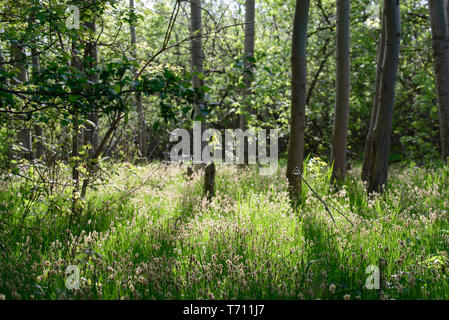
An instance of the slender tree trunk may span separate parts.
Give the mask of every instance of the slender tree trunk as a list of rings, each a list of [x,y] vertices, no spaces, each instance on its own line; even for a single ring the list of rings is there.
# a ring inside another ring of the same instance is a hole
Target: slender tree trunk
[[[449,36],[449,0],[445,0],[446,17],[447,30]]]
[[[142,97],[140,93],[136,93],[135,97],[136,105],[136,109],[138,116],[138,139],[140,156],[146,160],[148,156],[148,145],[147,128],[145,118],[145,113],[143,108]],[[130,28],[131,40],[131,50],[132,58],[135,59],[137,58],[136,47],[136,34],[134,22],[131,22]],[[134,13],[134,0],[129,1],[130,10]],[[137,74],[137,71],[136,69],[133,70],[134,78]]]
[[[203,60],[202,39],[202,7],[201,0],[191,0],[191,30],[192,34],[191,47],[192,68],[193,76],[192,80],[194,88],[200,91],[202,86],[204,86]],[[216,169],[214,163],[208,164],[207,165],[204,178],[205,193],[209,199],[215,195],[215,175]],[[206,129],[206,117],[200,108],[205,105],[205,99],[202,95],[194,106],[194,121],[201,119],[201,135]],[[203,147],[207,143],[202,143]]]
[[[445,12],[444,0],[429,0],[430,16],[432,32],[434,63],[436,79],[436,85],[438,93],[439,115],[441,151],[441,155],[443,159],[447,159],[449,156],[449,44],[447,20]]]
[[[69,232],[71,228],[72,217],[78,213],[79,194],[80,184],[80,178],[78,166],[79,166],[79,151],[80,143],[79,130],[80,132],[79,124],[78,109],[74,105],[71,113],[73,124],[72,142],[72,146],[71,157],[73,159],[72,168],[73,191],[72,192],[72,215],[70,219]],[[78,69],[82,69],[81,63],[79,58],[76,54],[76,44],[75,40],[72,40],[71,65],[74,68]]]
[[[244,72],[243,74],[245,87],[244,92],[244,96],[243,107],[240,116],[240,129],[244,131],[248,129],[248,122],[247,118],[250,113],[251,115],[251,108],[252,92],[251,87],[253,79],[254,59],[255,35],[255,0],[246,0],[245,27],[244,54]],[[248,164],[248,142],[245,138],[244,165]]]
[[[23,50],[24,50],[21,44],[13,44],[11,48],[12,50],[12,57],[14,61],[14,68],[18,70],[17,79],[20,83],[27,82],[27,63],[26,56]],[[31,129],[27,127],[28,125],[26,122],[24,125],[25,127],[20,130],[18,134],[18,138],[21,143],[26,151],[23,154],[26,159],[30,160],[33,158],[32,153],[32,138]]]
[[[387,183],[389,162],[388,161],[394,109],[395,95],[395,90],[399,61],[401,36],[400,9],[399,0],[384,0],[384,7],[386,27],[386,44],[384,62],[384,70],[381,82],[381,86],[378,115],[374,132],[374,136],[372,152],[371,156],[373,160],[370,171],[368,183],[368,192],[383,192],[384,187]]]
[[[5,61],[3,57],[3,50],[0,42],[0,71],[3,71],[3,65]],[[4,106],[4,102],[2,97],[0,97],[0,108],[3,108]],[[0,82],[0,89],[5,84],[4,82]]]
[[[307,82],[306,75],[306,55],[307,37],[308,21],[310,2],[309,0],[297,0],[293,26],[291,63],[292,67],[292,78],[291,82],[292,86],[291,117],[290,135],[288,157],[287,172],[290,194],[293,201],[298,201],[301,195],[302,181],[296,170],[303,173],[304,149],[305,119],[306,91]]]
[[[44,146],[42,142],[43,136],[43,131],[40,125],[36,124],[34,127],[35,137],[35,148],[36,146],[35,154],[35,158],[38,159],[42,157],[44,153]],[[40,64],[38,52],[36,47],[38,38],[37,35],[34,39],[34,45],[32,49],[31,48],[32,60],[32,71],[33,77],[35,77],[39,74],[40,68]]]
[[[3,56],[3,50],[0,41],[0,71],[4,71],[4,66],[5,60]],[[4,105],[5,107],[5,102],[3,97],[0,97],[0,107],[3,111]],[[4,81],[0,81],[0,88],[3,88],[8,83],[7,80],[2,80]],[[12,155],[10,151],[8,151],[5,155],[8,159],[8,163],[10,163],[11,157]],[[11,150],[10,148],[7,149]]]
[[[92,18],[92,21],[86,22],[85,25],[89,33],[89,39],[85,49],[86,65],[89,70],[91,70],[97,66],[98,56],[96,40],[96,27],[95,18]],[[89,144],[93,147],[90,151],[90,155],[92,158],[98,148],[98,125],[99,127],[98,110],[94,110],[89,113],[88,118],[92,124],[87,124],[84,133],[83,144]],[[89,76],[89,80],[93,83],[98,82],[98,76],[95,72]]]
[[[347,138],[350,97],[350,0],[337,0],[337,26],[336,30],[337,36],[336,44],[337,48],[336,96],[335,105],[334,131],[333,132],[332,149],[333,171],[332,176],[334,180],[345,180],[346,171]]]
[[[202,87],[205,85],[204,79],[204,75],[202,43],[202,23],[201,0],[193,0],[191,3],[191,32],[192,36],[191,45],[191,64],[193,76],[192,81],[193,88],[200,92]],[[194,121],[201,121],[201,136],[206,129],[206,117],[201,110],[202,105],[204,108],[204,97],[197,96],[194,106]],[[203,150],[205,145],[204,141],[201,145]]]
[[[372,160],[371,154],[373,145],[374,133],[374,129],[376,124],[379,105],[381,84],[381,80],[383,72],[383,63],[385,52],[385,42],[386,38],[385,31],[385,17],[381,9],[381,30],[378,47],[378,54],[376,74],[375,87],[374,99],[371,119],[367,138],[364,151],[364,155],[362,168],[362,172],[361,176],[362,180],[367,182],[369,178],[369,172],[371,165],[370,161]]]
[[[193,74],[192,83],[194,88],[198,89],[204,86],[203,61],[202,40],[202,17],[201,0],[191,0],[191,34],[192,32],[191,48],[192,70]],[[199,101],[195,104],[195,108],[194,112],[196,117],[205,118],[202,114],[200,104],[204,101]],[[198,100],[203,100],[202,98]]]

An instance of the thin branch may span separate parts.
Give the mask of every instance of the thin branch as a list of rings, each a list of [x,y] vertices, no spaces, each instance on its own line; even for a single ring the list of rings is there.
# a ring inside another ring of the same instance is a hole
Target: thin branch
[[[334,223],[335,223],[335,220],[329,208],[327,203],[320,197],[318,193],[314,190],[303,176],[298,168],[296,168],[293,173],[293,175],[296,175],[300,177],[308,187],[323,204],[326,210],[329,214],[331,217]],[[333,206],[330,203],[329,206],[339,213],[341,215],[353,226],[353,224],[346,216]]]

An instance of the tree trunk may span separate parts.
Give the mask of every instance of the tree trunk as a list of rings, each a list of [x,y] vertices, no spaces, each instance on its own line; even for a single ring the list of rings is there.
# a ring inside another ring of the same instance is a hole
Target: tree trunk
[[[445,0],[446,17],[447,30],[449,36],[449,0]]]
[[[138,141],[139,147],[140,157],[147,159],[148,155],[148,147],[147,128],[145,118],[145,113],[143,108],[142,97],[140,93],[136,93],[135,98],[136,105],[136,109],[138,116]],[[131,50],[132,58],[135,59],[137,58],[136,47],[136,34],[134,22],[131,22],[130,28],[131,38]],[[134,13],[134,0],[129,1],[130,10]],[[136,69],[133,70],[134,78],[137,74],[137,71]]]
[[[291,63],[292,67],[292,78],[291,83],[292,87],[291,116],[290,135],[288,156],[287,173],[290,195],[293,201],[299,201],[301,194],[302,181],[296,170],[303,173],[305,121],[306,89],[307,84],[306,73],[306,55],[307,37],[308,21],[310,2],[309,0],[297,0],[293,26]]]
[[[40,125],[36,124],[34,127],[35,137],[35,148],[36,146],[35,155],[35,159],[39,159],[43,156],[44,152],[44,146],[42,142],[43,136],[43,131]],[[33,77],[37,76],[40,70],[40,64],[38,52],[36,47],[38,38],[36,36],[34,39],[34,45],[31,50],[32,58],[32,71]]]
[[[87,68],[91,70],[96,67],[98,59],[98,55],[97,48],[95,32],[96,34],[96,27],[95,18],[92,18],[92,21],[86,22],[85,25],[89,33],[89,39],[85,49],[85,55],[87,59]],[[95,109],[89,113],[88,118],[92,124],[88,123],[84,132],[84,138],[83,144],[89,144],[93,147],[90,151],[90,155],[92,158],[98,148],[98,128],[99,122],[98,115],[98,111]],[[89,76],[89,80],[93,83],[98,82],[98,75],[95,73]]]
[[[381,84],[381,80],[383,72],[383,63],[385,52],[385,42],[386,38],[385,31],[385,17],[381,9],[381,31],[378,46],[378,54],[376,74],[374,99],[371,119],[366,143],[365,145],[363,161],[362,170],[361,176],[362,180],[367,182],[369,178],[369,171],[371,167],[371,163],[370,162],[372,158],[371,156],[373,144],[374,134],[374,129],[376,124],[379,105]]]
[[[443,159],[447,159],[449,156],[449,43],[447,21],[444,4],[444,0],[429,0],[430,18],[431,22],[434,63],[436,79],[436,85],[438,93],[439,115],[441,151],[441,155]]]
[[[384,71],[382,76],[378,115],[374,131],[373,147],[371,156],[373,161],[371,166],[368,183],[368,192],[384,192],[384,187],[387,183],[388,174],[390,141],[394,109],[395,95],[395,90],[399,61],[401,36],[400,13],[400,9],[399,0],[384,0],[384,7],[386,27],[386,44],[384,60]]]
[[[346,171],[347,138],[350,97],[350,0],[337,0],[337,21],[336,36],[337,56],[336,79],[336,91],[335,110],[334,127],[332,145],[332,151],[333,171],[332,176],[333,180],[345,180]]]
[[[248,128],[248,122],[247,118],[250,113],[251,115],[251,108],[252,92],[251,87],[253,79],[255,37],[255,0],[246,0],[245,27],[244,54],[244,69],[243,76],[245,85],[243,107],[240,116],[240,128],[244,133]],[[245,138],[244,165],[248,164],[248,142]]]
[[[193,76],[192,80],[193,86],[197,91],[201,92],[201,89],[204,85],[203,61],[202,38],[202,7],[201,0],[191,0],[191,34],[192,32],[191,48],[192,70]],[[215,175],[216,171],[214,163],[207,164],[204,179],[205,193],[208,198],[215,196]],[[194,105],[194,120],[201,120],[201,137],[206,128],[206,117],[201,110],[202,105],[204,109],[205,99],[202,93]],[[206,143],[202,143],[203,148]]]
[[[5,70],[3,68],[5,60],[4,60],[2,51],[3,51],[1,44],[0,42],[0,71],[1,71]],[[0,97],[0,108],[4,109],[3,108],[4,106],[4,102],[2,97]],[[0,82],[0,89],[5,84],[4,82]]]
[[[79,164],[79,146],[80,148],[79,125],[78,108],[74,105],[71,113],[73,124],[72,142],[72,146],[71,157],[73,159],[72,168],[72,180],[73,184],[72,199],[72,215],[70,219],[69,230],[70,231],[72,220],[72,216],[78,213],[79,194],[80,184],[80,173],[78,168]],[[71,67],[81,70],[82,68],[81,64],[80,59],[76,54],[76,44],[75,40],[72,40],[72,48]]]
[[[191,46],[192,71],[193,75],[192,82],[194,89],[200,89],[204,84],[203,61],[202,40],[202,15],[201,0],[191,0],[191,31],[192,35]],[[202,116],[201,108],[200,104],[203,102],[201,97],[195,105],[195,115],[198,117]]]
[[[12,57],[14,61],[14,68],[18,70],[17,79],[20,83],[27,82],[27,65],[26,56],[24,52],[21,44],[13,44],[11,50],[12,48]],[[18,134],[18,138],[22,145],[25,151],[23,155],[26,159],[30,160],[33,158],[32,153],[32,138],[31,129],[27,127],[28,125],[26,122],[24,125],[25,127],[20,130]]]

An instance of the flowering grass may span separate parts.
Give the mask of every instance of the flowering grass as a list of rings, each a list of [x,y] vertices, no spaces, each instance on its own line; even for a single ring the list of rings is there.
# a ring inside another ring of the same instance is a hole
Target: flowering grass
[[[322,198],[345,215],[352,224],[333,209],[335,224],[321,202],[304,185],[302,206],[293,209],[289,201],[284,168],[274,176],[258,176],[256,168],[217,167],[217,195],[210,203],[203,195],[201,172],[188,179],[185,166],[170,166],[159,164],[137,167],[126,164],[117,168],[118,173],[107,184],[88,194],[80,214],[71,215],[71,190],[63,189],[50,193],[36,192],[35,186],[24,179],[3,182],[0,189],[0,299],[449,299],[448,273],[449,227],[448,205],[449,193],[449,166],[436,163],[429,167],[417,167],[413,164],[391,167],[388,190],[383,196],[367,195],[358,168],[352,170],[343,186],[338,190],[330,185],[330,170],[324,162],[315,158],[306,161],[305,177]],[[380,266],[382,290],[368,290],[365,286],[370,265]],[[80,271],[80,288],[72,291],[66,288],[66,267],[76,265]]]

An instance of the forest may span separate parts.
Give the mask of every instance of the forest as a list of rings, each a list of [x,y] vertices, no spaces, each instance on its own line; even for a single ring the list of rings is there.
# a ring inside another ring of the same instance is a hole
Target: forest
[[[449,300],[449,0],[83,0],[0,0],[0,300]]]

